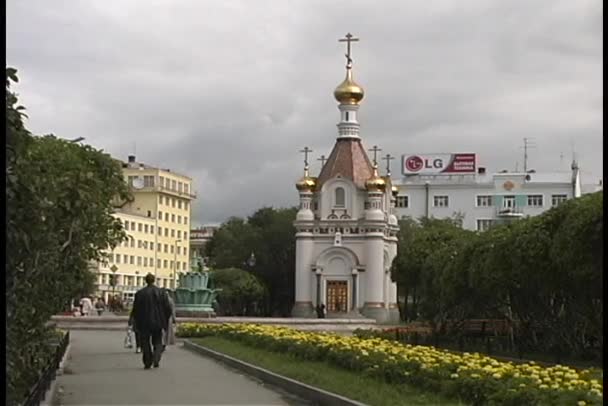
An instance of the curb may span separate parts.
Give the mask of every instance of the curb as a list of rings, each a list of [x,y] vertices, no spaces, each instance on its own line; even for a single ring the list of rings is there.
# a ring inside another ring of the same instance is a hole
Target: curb
[[[325,390],[308,385],[290,378],[285,377],[265,369],[204,347],[189,340],[184,340],[184,348],[214,359],[259,379],[266,383],[276,386],[290,393],[312,402],[316,405],[325,406],[369,406],[365,404]]]

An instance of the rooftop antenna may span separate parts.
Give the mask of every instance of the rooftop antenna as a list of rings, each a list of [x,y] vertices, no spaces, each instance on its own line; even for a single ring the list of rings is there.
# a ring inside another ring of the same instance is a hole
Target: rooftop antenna
[[[533,140],[533,138],[525,138],[527,137],[523,138],[524,143],[523,147],[524,151],[524,172],[527,173],[528,167],[528,150],[532,148],[536,148],[537,147]]]

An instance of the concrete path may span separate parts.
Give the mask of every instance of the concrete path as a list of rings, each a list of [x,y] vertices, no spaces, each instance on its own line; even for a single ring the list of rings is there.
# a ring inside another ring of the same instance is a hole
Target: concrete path
[[[70,354],[64,374],[58,377],[57,384],[59,389],[55,404],[62,405],[259,405],[301,405],[305,403],[273,388],[266,387],[254,380],[213,361],[184,349],[181,343],[168,347],[162,358],[160,368],[156,369],[144,370],[141,357],[132,350],[123,348],[124,331],[71,331],[71,343]]]

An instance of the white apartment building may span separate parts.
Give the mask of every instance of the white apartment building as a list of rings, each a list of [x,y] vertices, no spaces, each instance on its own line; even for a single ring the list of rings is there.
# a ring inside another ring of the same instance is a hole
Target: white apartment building
[[[393,176],[393,184],[397,190],[395,213],[399,219],[407,216],[417,219],[423,217],[445,218],[458,216],[462,218],[462,225],[464,229],[483,231],[495,224],[528,216],[535,216],[567,200],[581,195],[581,185],[578,165],[574,161],[570,172],[538,173],[532,170],[526,173],[504,171],[497,173],[487,173],[485,168],[476,166],[476,154],[437,154],[433,155],[414,155],[421,158],[422,164],[416,159],[413,165],[405,162],[413,156],[402,156],[402,177]],[[454,168],[453,162],[466,155],[467,167]],[[438,167],[433,169],[433,162]]]

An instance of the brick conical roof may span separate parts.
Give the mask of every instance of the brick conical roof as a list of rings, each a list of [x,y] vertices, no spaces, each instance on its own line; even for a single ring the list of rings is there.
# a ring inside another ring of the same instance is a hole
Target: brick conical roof
[[[338,139],[327,161],[323,167],[317,181],[317,190],[320,190],[324,183],[329,180],[338,176],[343,178],[352,180],[358,188],[365,189],[365,183],[373,174],[373,166],[362,144],[360,139],[349,138],[347,139]]]

